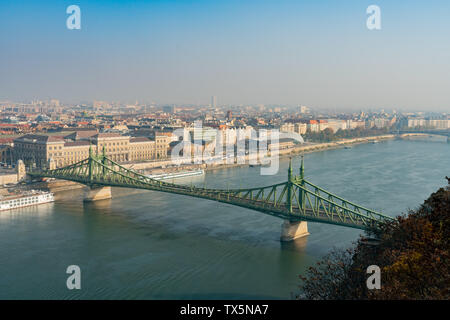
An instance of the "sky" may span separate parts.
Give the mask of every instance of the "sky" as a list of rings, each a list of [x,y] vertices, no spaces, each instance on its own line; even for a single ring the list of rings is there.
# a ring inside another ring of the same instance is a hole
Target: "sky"
[[[129,102],[154,102],[164,104],[209,104],[212,95],[217,96],[217,104],[255,104],[304,105],[321,108],[344,109],[392,108],[401,110],[450,111],[450,1],[378,0],[317,0],[313,1],[267,0],[129,1],[68,0],[48,1],[1,0],[0,5],[0,100],[24,101],[55,98],[68,103],[98,100]],[[381,8],[381,30],[368,30],[366,7],[374,4]],[[81,10],[81,30],[68,30],[66,7],[77,4]]]

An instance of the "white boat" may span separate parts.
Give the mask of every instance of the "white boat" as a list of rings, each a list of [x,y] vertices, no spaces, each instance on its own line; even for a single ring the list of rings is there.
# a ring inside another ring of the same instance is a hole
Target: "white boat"
[[[53,193],[43,191],[31,190],[31,191],[20,193],[22,194],[13,194],[0,197],[0,211],[8,210],[18,208],[47,203],[54,201],[54,197]]]
[[[271,161],[269,160],[264,160],[259,163],[255,164],[251,164],[248,166],[253,167],[258,167],[260,166],[265,167],[269,167],[271,165]]]
[[[157,180],[161,180],[172,179],[181,178],[185,177],[203,175],[205,170],[201,169],[199,170],[194,170],[184,171],[169,173],[157,174],[151,175],[147,175],[147,177]]]

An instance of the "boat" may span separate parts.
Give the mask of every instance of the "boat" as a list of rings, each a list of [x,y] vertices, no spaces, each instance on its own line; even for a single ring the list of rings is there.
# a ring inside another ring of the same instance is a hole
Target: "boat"
[[[269,167],[271,163],[271,161],[270,160],[266,160],[256,164],[250,164],[249,167],[258,167],[260,166],[265,167]]]
[[[169,173],[156,174],[150,175],[146,175],[146,176],[155,180],[159,180],[174,179],[192,176],[204,175],[204,170],[202,169],[198,169],[200,170],[192,170],[184,171]]]
[[[18,194],[12,194],[0,197],[0,211],[8,210],[13,209],[42,204],[52,202],[54,201],[54,197],[53,193],[37,190],[28,191]]]
[[[352,149],[352,147],[350,146],[346,146],[343,148],[348,149]]]

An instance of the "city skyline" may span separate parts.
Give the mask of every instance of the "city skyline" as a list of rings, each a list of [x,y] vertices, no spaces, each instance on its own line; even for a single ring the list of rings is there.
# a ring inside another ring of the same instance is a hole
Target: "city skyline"
[[[323,107],[312,105],[305,106],[303,103],[291,104],[234,104],[223,104],[217,103],[218,96],[210,96],[208,101],[208,96],[204,102],[199,104],[183,103],[160,103],[156,101],[140,101],[136,100],[124,101],[108,101],[98,99],[90,100],[80,100],[74,99],[70,101],[62,101],[54,97],[35,98],[30,100],[22,100],[16,101],[9,99],[0,99],[0,105],[32,106],[33,105],[50,106],[54,105],[55,101],[62,107],[81,106],[93,106],[98,103],[103,103],[110,104],[113,110],[125,106],[147,106],[158,109],[166,107],[191,108],[202,110],[205,108],[209,108],[213,110],[217,110],[226,111],[230,108],[235,109],[252,107],[274,109],[282,108],[283,112],[288,111],[302,110],[303,107],[315,113],[322,114],[356,114],[361,112],[376,113],[385,113],[418,114],[438,114],[445,115],[450,113],[445,109],[441,110],[423,107],[413,108],[407,108],[400,106],[386,107],[382,105],[379,106],[359,107],[352,108],[343,106],[341,107]],[[214,97],[216,101],[216,104],[211,103]]]
[[[339,4],[327,1],[312,4],[301,1],[234,2],[178,1],[114,1],[107,4],[96,1],[79,1],[82,22],[80,30],[67,30],[66,25],[68,1],[22,2],[3,1],[0,5],[0,68],[3,76],[0,81],[0,100],[26,101],[41,97],[53,97],[69,103],[98,100],[115,101],[155,101],[160,104],[184,104],[207,105],[212,95],[217,96],[220,105],[258,104],[273,105],[308,105],[319,109],[342,110],[392,109],[418,111],[449,111],[446,85],[450,79],[445,67],[450,65],[446,56],[450,45],[445,41],[449,28],[444,9],[450,7],[444,1],[395,3],[380,0],[375,3],[381,8],[382,30],[366,29],[366,9],[372,2],[345,1]]]

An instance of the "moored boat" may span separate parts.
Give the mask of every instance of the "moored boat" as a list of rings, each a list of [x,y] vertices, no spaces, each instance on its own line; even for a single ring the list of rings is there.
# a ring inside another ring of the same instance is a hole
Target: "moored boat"
[[[28,191],[18,194],[12,194],[0,197],[0,211],[8,210],[13,209],[35,205],[37,205],[52,202],[54,201],[54,197],[53,193],[37,190]]]
[[[184,171],[169,173],[155,174],[151,175],[147,175],[147,177],[157,180],[161,180],[172,179],[181,178],[185,177],[203,175],[205,170],[201,169],[199,170],[194,170]]]

